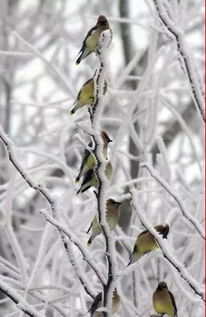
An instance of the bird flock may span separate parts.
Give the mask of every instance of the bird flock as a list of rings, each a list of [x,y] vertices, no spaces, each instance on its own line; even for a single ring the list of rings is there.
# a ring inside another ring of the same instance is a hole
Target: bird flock
[[[79,56],[76,62],[77,65],[84,59],[92,53],[97,53],[100,48],[100,40],[103,34],[106,30],[110,35],[110,39],[107,46],[111,43],[112,37],[112,32],[110,26],[106,17],[101,14],[98,18],[97,22],[88,32],[84,40],[81,48],[79,52]],[[92,141],[84,151],[83,157],[78,174],[75,181],[79,182],[82,178],[82,182],[76,194],[83,193],[91,187],[98,188],[99,184],[98,178],[96,174],[97,162],[95,155],[92,150]],[[171,317],[177,317],[177,308],[173,294],[169,290],[165,281],[161,281],[157,287],[153,294],[153,306],[155,311],[162,316],[166,314]],[[137,261],[147,253],[160,247],[159,246],[154,237],[147,229],[138,235],[135,242],[128,264],[129,265]],[[78,94],[71,112],[72,115],[81,108],[87,105],[91,107],[93,106],[95,99],[95,73],[93,78],[86,81],[83,85]],[[106,203],[106,219],[110,230],[114,229],[118,223],[120,215],[119,208],[122,202],[118,202],[111,198],[109,198]],[[108,145],[112,141],[106,131],[102,130],[101,133],[101,137],[103,145],[103,156],[106,161],[105,170],[105,174],[108,180],[111,178],[112,172],[112,165],[108,156]],[[101,234],[101,228],[96,215],[91,223],[87,233],[92,232],[88,241],[88,245],[91,245],[96,237]],[[88,312],[93,316],[97,309],[102,306],[102,293],[99,293],[95,298]],[[116,313],[119,309],[120,305],[120,298],[115,287],[112,298],[112,314]],[[169,225],[159,225],[153,227],[162,237],[166,239],[169,233]],[[102,94],[105,94],[107,90],[107,82],[104,81]]]

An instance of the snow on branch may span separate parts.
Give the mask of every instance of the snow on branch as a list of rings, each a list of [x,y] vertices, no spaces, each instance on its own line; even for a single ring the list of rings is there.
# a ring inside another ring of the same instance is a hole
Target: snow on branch
[[[13,151],[13,146],[11,141],[8,137],[4,132],[2,128],[0,126],[0,139],[6,147],[10,162],[11,162],[26,182],[28,185],[36,191],[40,193],[40,195],[44,197],[48,203],[51,211],[52,213],[53,218],[57,219],[57,212],[55,206],[55,204],[48,191],[43,185],[37,184],[33,181],[33,180],[18,162]],[[93,288],[91,288],[89,284],[85,282],[85,280],[83,276],[81,276],[80,271],[76,269],[75,263],[76,265],[75,261],[71,261],[70,253],[71,255],[71,249],[69,245],[65,240],[65,236],[61,230],[57,228],[58,232],[60,236],[65,250],[69,260],[73,266],[76,273],[78,277],[80,282],[89,296],[93,298],[94,298],[94,293]]]
[[[198,232],[200,236],[204,239],[205,239],[204,233],[200,224],[194,217],[190,215],[185,206],[181,198],[166,181],[160,177],[153,167],[151,166],[147,163],[143,163],[142,162],[141,167],[144,167],[157,182],[171,195],[178,205],[181,211],[183,216],[193,225]]]
[[[43,315],[26,302],[24,298],[20,296],[17,292],[6,283],[1,280],[0,281],[0,290],[7,296],[15,303],[17,308],[26,314],[31,317],[44,317],[44,315]]]
[[[197,281],[190,275],[184,266],[184,265],[179,262],[171,253],[172,251],[167,247],[169,247],[167,241],[164,241],[162,238],[147,220],[144,216],[143,212],[140,209],[137,203],[138,199],[137,198],[137,191],[135,190],[131,190],[132,200],[131,204],[135,213],[140,221],[143,225],[155,238],[161,250],[164,257],[173,267],[187,283],[190,287],[195,293],[197,295],[201,298],[202,301],[206,301],[204,299],[204,295],[203,290],[199,285]]]
[[[196,75],[197,71],[195,65],[191,56],[192,52],[188,50],[183,31],[177,26],[176,26],[174,22],[168,15],[165,9],[162,4],[161,0],[153,0],[159,18],[167,30],[169,34],[175,39],[177,47],[178,52],[181,60],[184,67],[185,72],[191,88],[193,98],[198,111],[204,121],[205,121],[204,109],[203,104],[203,97],[201,92],[203,89],[199,85],[198,80]]]
[[[74,234],[66,228],[59,222],[57,221],[52,217],[49,214],[46,210],[43,210],[39,212],[45,217],[46,221],[53,225],[55,227],[63,232],[69,239],[79,250],[81,253],[83,257],[83,258],[93,270],[98,278],[102,284],[103,286],[105,283],[105,279],[102,275],[98,268],[90,258],[90,257],[86,250]]]
[[[106,220],[106,200],[107,180],[104,173],[106,165],[106,162],[103,156],[102,151],[102,142],[101,138],[100,133],[99,121],[102,109],[102,94],[104,87],[104,75],[105,71],[104,48],[108,45],[107,36],[106,32],[102,32],[102,36],[97,49],[97,57],[99,58],[100,66],[95,76],[94,81],[95,82],[94,89],[95,100],[91,110],[90,115],[91,123],[93,130],[94,151],[93,152],[96,158],[97,163],[95,172],[98,179],[99,186],[95,193],[97,200],[97,208],[98,218],[105,241],[106,246],[106,250],[105,254],[107,259],[108,265],[107,281],[104,285],[103,294],[103,307],[107,310],[103,312],[103,316],[106,317],[110,316],[110,312],[114,278],[116,275],[115,245],[108,224]]]

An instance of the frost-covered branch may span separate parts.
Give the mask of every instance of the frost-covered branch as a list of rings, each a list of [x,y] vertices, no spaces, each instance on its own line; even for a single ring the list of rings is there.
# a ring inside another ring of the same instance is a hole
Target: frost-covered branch
[[[45,198],[49,205],[52,215],[55,219],[57,218],[57,214],[55,206],[55,204],[48,191],[45,187],[39,184],[36,184],[33,180],[18,162],[13,151],[13,148],[12,143],[5,133],[4,133],[2,128],[0,126],[0,139],[6,147],[10,162],[14,165],[17,170],[29,186],[39,193]],[[82,285],[89,296],[94,297],[94,293],[92,289],[86,282],[85,284],[84,278],[80,275],[78,273],[76,269],[75,268],[75,263],[71,261],[71,262]],[[65,250],[69,260],[71,260],[70,255],[70,251],[71,251],[69,246],[65,240],[65,237],[61,230],[57,228],[63,244]]]
[[[183,216],[193,225],[198,232],[200,236],[204,239],[205,239],[204,233],[200,224],[194,217],[190,215],[190,214],[187,210],[181,198],[166,181],[159,176],[157,172],[153,169],[153,167],[146,163],[142,163],[141,166],[144,167],[157,182],[171,195],[178,205],[181,211]]]
[[[103,312],[104,317],[110,316],[109,310],[110,311],[112,295],[113,285],[113,280],[116,275],[115,254],[115,244],[110,231],[108,224],[106,220],[106,199],[107,181],[104,173],[105,171],[106,163],[102,153],[102,141],[100,135],[99,120],[102,109],[102,94],[104,82],[104,70],[105,66],[104,55],[104,49],[99,47],[97,50],[97,55],[99,59],[100,65],[99,69],[97,73],[95,84],[95,102],[92,108],[91,117],[91,123],[94,133],[93,137],[94,145],[94,153],[97,162],[96,167],[96,175],[98,179],[98,187],[97,192],[95,192],[97,200],[97,208],[98,218],[105,241],[106,247],[106,256],[108,264],[108,275],[106,284],[104,285],[103,294],[103,306],[108,310]],[[102,45],[104,41],[103,34],[102,39]]]
[[[136,190],[131,190],[132,200],[131,204],[135,213],[140,221],[143,225],[155,238],[161,250],[163,255],[171,264],[180,275],[187,283],[195,293],[196,294],[204,301],[204,295],[203,291],[198,284],[198,283],[188,272],[184,266],[184,265],[179,262],[171,253],[172,251],[168,249],[168,244],[166,240],[165,242],[162,238],[147,220],[137,203],[138,201]]]
[[[203,97],[201,91],[204,91],[199,86],[198,80],[196,75],[197,71],[195,68],[194,62],[191,56],[192,52],[188,50],[186,42],[184,38],[184,34],[183,32],[174,22],[168,15],[165,8],[160,0],[153,0],[159,18],[163,24],[166,28],[169,34],[174,38],[176,42],[177,48],[179,54],[184,67],[185,72],[189,81],[194,101],[198,111],[200,114],[203,120],[205,121],[204,109],[203,104]]]
[[[81,253],[83,257],[83,258],[93,270],[102,284],[103,286],[105,283],[105,279],[102,275],[98,268],[90,258],[86,250],[80,242],[73,233],[66,228],[59,222],[52,218],[46,210],[42,210],[41,213],[45,218],[47,222],[48,222],[58,229],[62,231],[77,248],[78,248]]]
[[[27,314],[28,316],[33,317],[45,317],[25,301],[25,299],[19,295],[16,291],[4,282],[0,280],[0,291],[4,293],[7,296],[15,303],[17,308],[21,311]]]

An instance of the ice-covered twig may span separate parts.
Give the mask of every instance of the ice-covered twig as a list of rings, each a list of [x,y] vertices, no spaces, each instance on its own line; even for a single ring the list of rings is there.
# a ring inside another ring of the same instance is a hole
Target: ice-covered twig
[[[2,141],[6,148],[9,158],[10,161],[14,166],[29,186],[39,193],[40,195],[44,197],[48,204],[52,213],[52,215],[56,220],[57,216],[57,212],[56,210],[54,201],[51,196],[48,190],[43,186],[39,184],[36,184],[33,180],[19,163],[17,160],[15,155],[13,151],[13,146],[11,141],[4,132],[2,128],[0,126],[0,140]],[[60,236],[65,250],[70,262],[70,254],[69,247],[66,241],[65,242],[65,237],[62,231],[57,228],[58,232]],[[80,275],[78,277],[82,285],[87,293],[90,297],[94,298],[94,294],[91,288],[86,284],[84,282]],[[71,262],[74,267],[74,264],[71,260]]]
[[[37,311],[37,310],[27,303],[23,297],[19,295],[16,291],[4,282],[0,280],[0,291],[10,298],[16,305],[17,308],[31,317],[44,317],[44,315],[43,315]]]
[[[106,283],[105,279],[102,275],[98,268],[90,258],[86,250],[80,242],[79,239],[76,238],[75,235],[66,228],[59,222],[57,221],[52,217],[49,214],[46,210],[41,210],[41,214],[45,217],[46,221],[53,225],[55,227],[62,231],[69,239],[79,250],[81,253],[83,257],[83,258],[93,270],[102,284],[103,285]]]
[[[181,198],[166,181],[160,177],[153,167],[147,163],[145,163],[145,162],[141,164],[141,167],[144,167],[157,182],[171,195],[178,205],[181,211],[183,216],[193,225],[198,232],[200,236],[204,239],[205,239],[204,233],[200,224],[197,219],[190,215],[185,206]]]
[[[203,104],[203,97],[201,91],[204,91],[199,86],[198,80],[196,75],[197,71],[195,68],[195,65],[191,56],[192,52],[190,51],[189,53],[184,36],[183,31],[177,26],[175,24],[171,18],[169,17],[160,0],[153,0],[159,18],[167,30],[170,36],[171,34],[174,39],[175,39],[177,47],[178,52],[180,56],[185,72],[191,88],[193,99],[198,111],[205,122],[205,118]]]
[[[147,220],[137,204],[138,199],[137,198],[136,190],[132,189],[134,190],[131,190],[132,200],[131,204],[135,213],[140,221],[143,225],[155,238],[164,257],[175,269],[179,274],[186,282],[195,293],[196,294],[204,301],[204,295],[203,291],[198,284],[198,283],[188,272],[184,266],[184,265],[179,262],[171,252],[171,250],[168,250],[167,243],[167,241],[164,241],[162,238]]]

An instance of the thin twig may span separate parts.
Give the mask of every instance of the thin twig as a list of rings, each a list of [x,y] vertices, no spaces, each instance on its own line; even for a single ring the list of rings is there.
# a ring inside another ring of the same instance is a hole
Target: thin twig
[[[47,201],[54,219],[57,219],[57,213],[55,207],[54,201],[51,197],[50,194],[47,189],[43,186],[39,184],[36,184],[23,168],[18,162],[13,151],[13,147],[12,143],[8,137],[6,135],[1,127],[0,128],[0,139],[6,147],[10,162],[14,165],[17,170],[29,186],[42,195],[45,199]],[[75,263],[71,260],[70,253],[69,249],[70,249],[65,239],[65,237],[62,231],[57,228],[58,231],[60,236],[63,243],[64,248],[69,259],[69,260],[74,268],[75,271],[80,282],[89,296],[93,298],[95,297],[93,290],[86,281],[83,276],[80,276],[77,269],[75,267]]]
[[[171,195],[178,205],[181,211],[183,216],[193,225],[198,232],[200,236],[204,239],[205,239],[204,233],[199,222],[192,216],[189,214],[186,208],[183,203],[181,198],[166,181],[160,177],[154,169],[149,164],[145,163],[141,164],[141,167],[144,167],[157,182]]]
[[[131,205],[135,213],[143,225],[155,238],[164,257],[175,269],[186,282],[195,293],[196,294],[201,298],[201,300],[205,302],[204,297],[203,291],[198,289],[200,287],[199,286],[196,280],[188,273],[186,269],[174,256],[175,255],[171,255],[171,250],[168,250],[166,244],[167,242],[163,240],[161,236],[157,232],[149,223],[140,210],[139,205],[137,208],[136,190],[131,190],[132,200]]]
[[[183,31],[178,27],[173,22],[166,12],[160,0],[153,0],[159,18],[167,30],[170,35],[175,39],[177,47],[177,50],[181,58],[184,68],[186,74],[190,85],[194,101],[198,111],[200,114],[203,120],[205,121],[205,117],[203,107],[203,97],[201,93],[201,89],[203,91],[199,86],[197,81],[196,74],[195,66],[190,56],[192,53],[187,51],[186,43],[183,37]]]

